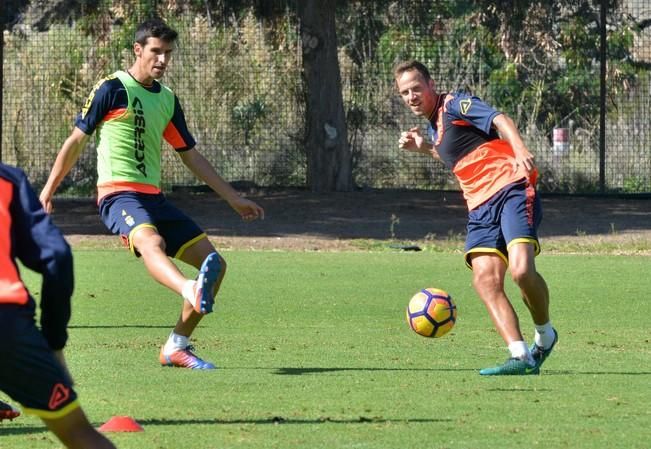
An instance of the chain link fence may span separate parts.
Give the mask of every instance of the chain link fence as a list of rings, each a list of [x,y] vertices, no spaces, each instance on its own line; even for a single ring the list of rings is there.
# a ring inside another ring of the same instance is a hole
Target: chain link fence
[[[500,11],[500,2],[413,1],[397,2],[339,2],[337,8],[339,59],[355,186],[365,188],[457,189],[453,176],[437,161],[399,151],[396,141],[401,130],[422,124],[405,109],[395,92],[391,68],[400,59],[417,58],[429,66],[439,91],[468,89],[515,119],[541,170],[541,190],[551,192],[576,193],[651,193],[651,76],[651,0],[608,2],[540,2],[517,11]],[[11,15],[4,27],[2,69],[2,161],[22,167],[37,187],[43,185],[59,148],[72,129],[75,117],[96,82],[113,71],[128,68],[133,61],[132,38],[136,24],[154,11],[179,31],[179,47],[163,80],[179,96],[190,129],[201,151],[228,181],[260,186],[304,187],[306,182],[305,121],[305,89],[302,77],[301,42],[293,1],[272,1],[268,7],[228,7],[231,2],[131,1],[108,0],[46,24],[34,17],[35,9]],[[96,157],[92,141],[58,191],[61,196],[94,196]],[[170,148],[163,150],[163,189],[197,185],[197,180],[188,172]]]

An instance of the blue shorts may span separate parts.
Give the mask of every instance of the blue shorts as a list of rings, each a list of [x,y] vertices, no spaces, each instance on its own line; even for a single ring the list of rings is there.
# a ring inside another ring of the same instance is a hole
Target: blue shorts
[[[72,382],[67,373],[54,356],[45,339],[34,323],[33,308],[10,304],[2,304],[0,308],[0,327],[2,334],[0,341],[0,389],[10,396],[15,401],[21,404],[25,411],[47,419],[56,419],[64,416],[79,407],[77,395],[72,386]]]
[[[188,247],[207,236],[202,229],[191,219],[181,211],[168,202],[163,194],[146,194],[135,192],[121,192],[104,197],[99,204],[99,212],[103,222],[112,233],[120,236],[124,244],[135,254],[139,256],[133,245],[132,238],[135,231],[144,227],[154,228],[164,239],[166,246],[166,254],[171,257],[179,258]]]
[[[536,255],[540,253],[540,248],[537,235],[537,230],[542,218],[542,208],[540,199],[533,186],[525,181],[507,185],[487,201],[469,212],[465,250],[466,265],[472,269],[470,258],[471,253],[494,253],[498,255],[508,264],[508,248],[512,245],[518,243],[530,243],[534,245]]]

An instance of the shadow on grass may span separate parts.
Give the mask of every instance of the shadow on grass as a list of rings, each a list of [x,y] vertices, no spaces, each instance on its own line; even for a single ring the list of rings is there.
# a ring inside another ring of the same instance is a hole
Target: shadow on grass
[[[41,433],[46,434],[50,431],[44,426],[30,426],[10,427],[6,427],[7,423],[0,426],[0,437],[4,436],[13,435],[17,435],[34,434]],[[53,434],[52,433],[52,437],[55,438]]]
[[[553,391],[552,389],[542,388],[521,388],[515,387],[513,388],[493,388],[487,389],[484,391],[491,392],[500,392],[498,393],[507,392],[546,392]]]
[[[156,426],[175,425],[198,424],[238,425],[249,424],[262,425],[297,424],[301,425],[310,424],[365,424],[369,423],[373,424],[394,423],[421,423],[444,422],[452,422],[451,418],[417,418],[395,419],[379,417],[370,417],[362,416],[354,418],[338,418],[328,417],[306,418],[291,418],[279,416],[255,419],[153,419],[137,420],[143,426]]]
[[[348,371],[384,371],[388,372],[393,371],[444,371],[450,372],[469,371],[478,371],[474,369],[462,368],[388,368],[366,367],[331,367],[327,368],[315,367],[307,367],[297,368],[286,367],[282,368],[277,368],[274,373],[280,375],[291,375],[293,376],[309,374],[317,374],[337,372]]]
[[[279,416],[255,419],[232,418],[234,419],[221,419],[217,418],[209,419],[135,419],[142,427],[155,426],[200,425],[283,425],[292,424],[301,425],[324,424],[395,424],[449,422],[453,420],[449,418],[417,418],[395,419],[379,417],[370,417],[362,416],[354,418],[338,418],[328,417],[306,418],[291,418]],[[5,435],[19,435],[43,433],[49,433],[48,429],[44,426],[34,426],[6,427],[0,426],[0,436]],[[102,424],[95,424],[98,427]]]
[[[650,376],[651,372],[647,371],[641,371],[637,372],[631,371],[586,371],[564,370],[548,370],[544,371],[544,375],[605,375],[612,375],[635,376]]]
[[[163,325],[146,325],[134,324],[132,325],[72,325],[68,326],[68,329],[120,329],[125,328],[148,329],[171,329],[171,324]]]
[[[395,372],[407,371],[420,372],[418,371],[431,372],[478,372],[478,369],[470,368],[392,368],[370,367],[286,367],[279,368],[263,367],[229,367],[224,369],[261,370],[271,370],[274,374],[294,376],[314,374],[319,374],[351,371],[386,372],[397,371]],[[545,370],[541,376],[577,375],[644,376],[651,375],[651,372],[645,371],[636,372],[632,371],[586,371],[564,370]],[[535,378],[540,376],[531,376]]]

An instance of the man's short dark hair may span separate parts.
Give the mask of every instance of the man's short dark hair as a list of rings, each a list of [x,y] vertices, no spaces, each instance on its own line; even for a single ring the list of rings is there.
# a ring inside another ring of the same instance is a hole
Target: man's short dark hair
[[[139,25],[135,33],[135,41],[143,46],[147,44],[147,39],[150,37],[158,38],[166,42],[171,43],[177,39],[178,35],[177,31],[168,26],[161,18],[152,18],[145,21]]]
[[[431,79],[430,73],[425,65],[416,60],[408,60],[410,61],[401,62],[396,65],[393,70],[394,78],[398,78],[405,72],[414,70],[419,72],[423,77],[426,82],[430,81]]]

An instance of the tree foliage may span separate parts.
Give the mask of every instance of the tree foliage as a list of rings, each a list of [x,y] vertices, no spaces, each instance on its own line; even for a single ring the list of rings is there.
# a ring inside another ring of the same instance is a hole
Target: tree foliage
[[[511,0],[333,0],[336,32],[332,36],[336,40],[341,90],[343,95],[348,138],[359,180],[362,159],[378,145],[368,138],[381,132],[386,142],[395,134],[403,109],[396,99],[391,74],[393,65],[400,60],[416,58],[428,65],[440,91],[462,89],[471,91],[514,117],[527,139],[534,142],[550,139],[554,126],[569,126],[581,131],[588,138],[584,148],[597,148],[600,105],[600,72],[602,61],[600,43],[601,0],[519,2]],[[54,86],[59,99],[78,105],[89,88],[87,84],[111,68],[122,66],[130,51],[135,24],[149,15],[160,14],[176,27],[189,30],[183,42],[191,38],[197,61],[187,56],[186,68],[209,62],[211,68],[207,76],[217,92],[227,92],[220,104],[234,133],[241,133],[253,166],[257,147],[269,123],[277,119],[278,101],[286,101],[295,114],[290,131],[283,131],[281,138],[299,147],[309,133],[305,99],[308,95],[300,43],[298,0],[8,0],[3,2],[2,21],[14,30],[16,53],[24,59],[27,40],[38,38],[33,30],[58,32],[68,27],[82,33],[88,49],[72,48],[69,61],[62,61]],[[607,111],[613,116],[624,106],[623,102],[648,82],[649,61],[637,59],[641,32],[651,25],[649,17],[633,17],[623,0],[607,0]],[[384,157],[367,178],[385,177],[388,185],[395,180],[396,158]],[[274,88],[255,81],[253,91],[243,88],[256,77],[238,71],[266,72],[273,74]],[[269,93],[280,88],[276,80],[282,79],[283,93]],[[298,180],[303,171],[291,169]],[[645,132],[635,133],[645,143]],[[231,66],[236,62],[245,64],[239,69]],[[300,154],[296,167],[304,162]],[[232,92],[243,92],[238,99]],[[318,102],[309,110],[317,111]]]
[[[598,114],[600,47],[599,38],[600,2],[587,0],[572,2],[545,0],[537,2],[517,2],[510,0],[427,1],[417,0],[402,2],[382,0],[377,2],[339,1],[338,34],[341,45],[357,65],[373,59],[384,69],[401,59],[418,58],[428,65],[447,89],[466,88],[487,96],[495,105],[508,111],[529,125],[547,130],[573,116],[575,120],[584,119],[593,125]],[[612,100],[633,86],[636,79],[635,61],[632,56],[633,40],[637,25],[633,18],[623,13],[617,0],[609,0],[607,4],[608,22],[608,89]],[[577,107],[581,109],[581,118],[576,115]]]
[[[472,89],[530,126],[544,129],[576,116],[577,107],[582,116],[591,123],[597,113],[599,89],[598,78],[600,58],[599,29],[601,0],[517,2],[512,0],[378,0],[371,2],[360,0],[336,0],[337,43],[356,69],[373,66],[377,76],[385,76],[396,61],[407,58],[417,58],[428,64],[445,89]],[[128,46],[131,31],[124,18],[141,17],[163,11],[166,15],[188,13],[205,16],[214,25],[232,22],[252,11],[257,19],[270,23],[266,29],[272,38],[283,39],[283,24],[289,14],[296,20],[297,0],[97,0],[89,1],[69,0],[64,12],[52,1],[50,10],[40,1],[38,6],[51,21],[64,20],[74,17],[88,33],[100,39],[112,35],[112,46]],[[636,33],[650,24],[625,14],[620,0],[608,0],[606,4],[608,15],[608,83],[612,101],[635,84],[638,64],[632,56],[633,40]],[[33,11],[36,7],[35,2],[16,3],[12,0],[7,3],[2,17],[18,17],[28,4]],[[125,25],[125,39],[116,41],[110,30],[115,23]],[[360,83],[369,81],[359,77]]]

